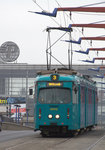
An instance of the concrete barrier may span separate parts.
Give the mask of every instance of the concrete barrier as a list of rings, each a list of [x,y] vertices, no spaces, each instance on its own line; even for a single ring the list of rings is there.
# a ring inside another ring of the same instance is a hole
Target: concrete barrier
[[[19,124],[8,122],[3,122],[2,125],[2,130],[19,130],[17,131],[22,130],[33,130],[34,132],[34,128],[32,127],[24,126]]]

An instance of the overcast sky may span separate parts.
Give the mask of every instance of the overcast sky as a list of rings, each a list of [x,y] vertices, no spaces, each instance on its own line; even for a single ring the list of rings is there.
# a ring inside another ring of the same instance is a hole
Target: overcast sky
[[[27,12],[30,11],[43,11],[31,0],[0,0],[0,45],[7,41],[12,41],[14,42],[19,46],[20,50],[20,55],[18,59],[18,63],[39,64],[46,64],[46,53],[45,53],[47,41],[47,34],[45,30],[47,26],[59,26],[49,17],[43,16]],[[73,12],[72,15],[72,20],[65,14],[69,14],[70,13],[63,14],[65,13],[59,12],[57,16],[57,17],[53,19],[58,23],[63,26],[67,26],[72,23],[90,23],[105,20],[105,14],[99,14],[85,13],[81,13]],[[88,0],[36,0],[37,2],[44,10],[52,12],[55,7],[58,7],[58,2],[61,6],[74,7],[87,5],[93,3],[98,3],[103,1],[101,0],[92,0],[94,1]],[[63,63],[66,64],[68,63],[67,59],[68,43],[67,43],[60,41],[52,48],[52,54]],[[94,52],[90,52],[89,55],[82,55],[74,52],[73,55],[73,63],[82,63],[82,62],[78,60],[85,59],[92,59],[93,57],[97,57],[96,53]],[[85,36],[96,36],[105,35],[105,29],[84,29],[84,37]],[[84,41],[81,45],[77,45],[73,44],[73,50],[81,50],[81,49],[85,51],[86,49],[91,47],[89,41]],[[81,28],[73,28],[72,38],[76,40],[83,36],[81,33]],[[51,31],[51,43],[52,43],[60,37],[63,33],[64,32],[56,31]],[[93,43],[92,47],[105,47],[105,40],[104,42],[98,41],[93,41]],[[61,39],[63,40],[68,40],[68,34]],[[101,5],[95,5],[93,6],[101,7],[105,7],[105,3]],[[99,53],[98,57],[99,56],[103,56],[105,53],[104,51],[103,53]],[[56,61],[52,59],[52,63],[57,63]],[[98,60],[95,64],[100,63]]]

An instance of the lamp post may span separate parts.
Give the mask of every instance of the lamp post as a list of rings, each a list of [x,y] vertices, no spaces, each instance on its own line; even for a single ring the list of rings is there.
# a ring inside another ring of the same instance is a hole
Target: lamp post
[[[28,115],[29,109],[27,107],[26,111],[27,119],[27,126],[28,124]]]
[[[102,123],[103,125],[102,120],[102,97],[103,99],[102,92],[103,91],[102,88],[103,90],[102,84],[103,86],[103,81],[102,83],[104,76],[96,76],[94,77],[101,78],[101,82],[99,82],[101,85],[101,130],[102,128]]]
[[[18,124],[19,122],[19,107],[22,107],[20,105],[17,104],[13,106],[16,106],[16,115],[15,120],[17,124],[17,111],[18,113]],[[18,107],[18,111],[17,109]]]
[[[19,114],[20,110],[19,112],[21,106],[19,104],[18,106],[18,124],[19,122],[19,118],[20,112]]]

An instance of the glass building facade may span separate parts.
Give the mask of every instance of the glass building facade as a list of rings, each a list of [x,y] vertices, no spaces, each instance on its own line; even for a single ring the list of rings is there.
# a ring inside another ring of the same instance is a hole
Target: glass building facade
[[[7,105],[7,101],[9,103],[26,103],[26,109],[29,110],[29,114],[32,116],[33,116],[34,110],[34,101],[33,97],[30,97],[29,94],[29,88],[33,88],[34,86],[34,82],[37,72],[41,70],[46,70],[46,65],[35,65],[12,63],[8,63],[6,64],[0,64],[0,105]],[[100,66],[94,65],[73,65],[73,69],[82,74],[87,75],[94,79],[97,83],[99,99],[98,113],[99,115],[99,122],[101,122],[102,121],[101,117],[102,119],[103,117],[103,122],[105,125],[105,91],[104,93],[105,89],[105,79],[103,78],[98,78],[94,77],[94,75],[99,74],[99,72],[89,71],[87,70],[90,68],[96,68]],[[53,65],[52,68],[61,68],[61,66],[59,65]],[[104,74],[105,70],[100,70],[100,73],[101,75]]]

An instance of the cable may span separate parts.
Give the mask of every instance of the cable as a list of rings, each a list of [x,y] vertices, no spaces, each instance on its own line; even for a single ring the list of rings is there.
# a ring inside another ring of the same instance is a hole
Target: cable
[[[36,0],[35,1],[33,0],[39,8],[43,10],[44,11],[42,7],[36,2]],[[57,22],[51,17],[50,17],[57,25],[62,26]],[[55,0],[57,4],[61,7],[57,0]],[[85,37],[83,33],[77,28],[79,32],[81,32],[83,35]],[[65,12],[64,13],[68,16]],[[73,22],[72,19],[71,21]]]
[[[64,16],[65,12],[63,12],[64,19],[65,25],[66,27],[66,23],[65,14]],[[61,7],[57,0],[54,1],[58,4],[59,7]]]
[[[105,1],[98,3],[94,3],[86,5],[79,6],[81,7],[85,7],[90,6],[97,5],[105,3]]]
[[[48,48],[45,50],[47,51],[51,48],[63,37],[67,32],[66,32],[59,38]]]
[[[89,24],[95,24],[103,22],[105,22],[105,20],[100,21],[91,23]]]
[[[47,54],[51,54],[49,55],[51,56],[63,66],[66,68],[68,68],[63,64],[56,58],[50,53],[48,52],[49,48],[50,50],[52,46],[53,47],[64,35],[68,32],[66,32],[58,39],[56,39],[58,40],[54,42],[50,47],[46,49]],[[36,0],[35,1],[33,0],[38,7],[42,10],[44,11],[42,7],[36,2]],[[56,21],[52,18],[50,17],[57,25],[61,27],[61,25]],[[47,62],[48,60],[48,55],[47,57]],[[47,44],[48,44],[48,43],[47,42]],[[48,67],[48,66],[47,65],[47,67]]]
[[[86,5],[82,6],[79,7],[84,7],[88,6],[97,5],[105,3],[105,0],[104,2],[96,3]],[[42,7],[35,1],[37,0],[33,0],[38,7],[44,11]],[[60,24],[51,17],[49,16],[55,23],[61,27],[62,27]],[[52,46],[47,49],[49,49],[50,48],[57,43],[57,41],[58,41],[59,41],[60,37],[56,42],[55,42],[51,45]],[[82,33],[83,36],[85,37],[83,33],[80,31],[77,27],[77,30],[81,33]],[[57,0],[55,0],[57,4],[61,7]],[[72,23],[74,23],[72,19],[71,18]],[[68,17],[69,17],[65,12],[64,12],[67,16]],[[90,45],[88,41],[87,41],[89,45]],[[65,17],[64,20],[65,22]],[[66,26],[66,21],[65,24]]]
[[[96,13],[98,14],[89,13],[79,12],[73,12],[77,14],[88,15],[94,15],[101,16],[105,16],[105,14]]]
[[[48,4],[48,10],[50,10],[49,1],[50,0],[47,0]]]
[[[68,68],[63,64],[54,56],[48,52],[49,56],[50,55],[58,62],[63,66],[66,68]]]
[[[82,33],[83,36],[85,37],[83,33],[80,31],[77,27],[77,30],[81,33]],[[57,2],[59,1],[55,0],[59,6],[60,7],[62,6]],[[63,12],[65,13],[67,17],[69,17],[67,13]],[[71,18],[72,23],[74,24],[73,20]],[[89,41],[86,42],[89,44]],[[89,58],[91,57],[89,56],[88,56]],[[81,47],[81,46],[80,45],[80,47]],[[95,53],[96,53],[96,52],[95,51]]]
[[[45,10],[35,1],[37,0],[33,1],[35,0],[32,1],[43,11]],[[57,25],[61,27],[61,25],[55,20],[51,17],[49,16]]]
[[[99,3],[95,3],[87,5],[79,6],[81,7],[85,7],[95,5],[97,5],[105,3],[105,1]],[[84,13],[86,14],[82,13],[76,12],[74,13],[85,15],[94,15],[105,16],[105,15],[99,14],[90,14]],[[95,23],[105,22],[105,19],[104,21],[94,22]],[[84,37],[84,34],[83,35]],[[96,52],[95,51],[95,53],[96,53]]]
[[[79,7],[84,7],[88,6],[97,5],[105,3],[105,1],[98,3],[94,3],[82,6]],[[79,32],[81,32],[84,37],[85,37],[83,33],[77,28]],[[55,0],[60,7],[61,7],[59,3],[58,4],[57,0]],[[72,19],[70,20],[74,23]],[[66,13],[67,17],[69,16],[67,15]],[[88,42],[87,40],[88,44],[90,43]],[[82,14],[82,13],[81,12],[81,14]],[[98,22],[97,21],[97,23],[98,23]],[[95,53],[96,53],[96,52],[95,51]],[[89,56],[89,58],[90,58],[90,57]]]

